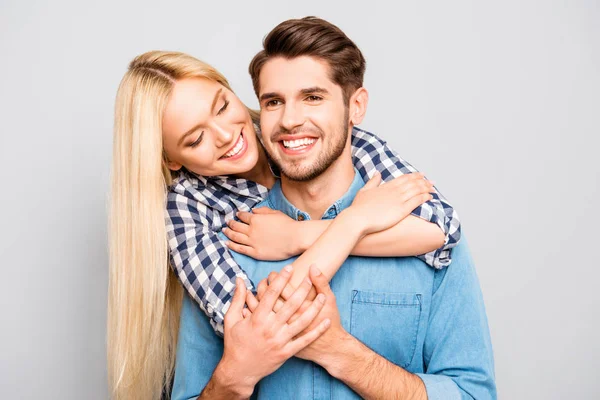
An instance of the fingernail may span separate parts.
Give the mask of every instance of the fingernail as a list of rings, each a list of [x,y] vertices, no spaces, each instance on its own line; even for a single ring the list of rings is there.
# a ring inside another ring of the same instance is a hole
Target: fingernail
[[[292,265],[286,265],[288,266],[284,267],[284,270],[288,272],[291,272],[293,269]]]
[[[317,297],[318,301],[323,304],[325,303],[325,295],[321,293]]]
[[[314,265],[312,265],[311,268],[311,270],[315,276],[317,276],[321,274],[321,271]]]
[[[324,327],[327,328],[329,327],[331,323],[330,319],[326,319],[324,322]]]
[[[312,285],[312,283],[308,277],[307,276],[304,280],[304,282],[310,285]]]

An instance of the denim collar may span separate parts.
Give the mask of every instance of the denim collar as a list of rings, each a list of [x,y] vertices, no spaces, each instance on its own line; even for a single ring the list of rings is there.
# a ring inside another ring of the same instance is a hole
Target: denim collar
[[[286,199],[282,191],[280,180],[276,180],[276,182],[270,191],[267,200],[271,208],[281,211],[296,220],[309,220],[310,218],[309,214],[297,208]],[[335,202],[326,210],[321,219],[333,219],[340,213],[351,205],[358,191],[364,186],[364,182],[357,170],[355,168],[355,176],[347,192],[339,199]]]

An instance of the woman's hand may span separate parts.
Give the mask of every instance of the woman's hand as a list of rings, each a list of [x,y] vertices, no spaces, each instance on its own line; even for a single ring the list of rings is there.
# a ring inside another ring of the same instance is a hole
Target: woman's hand
[[[280,211],[274,210],[267,207],[255,208],[251,212],[238,212],[237,215],[240,221],[231,220],[227,223],[229,228],[224,228],[223,232],[230,240],[226,245],[232,250],[256,259],[273,261],[284,260],[301,253],[299,226],[300,222],[296,221]]]
[[[430,193],[435,192],[433,183],[425,179],[423,173],[413,173],[400,176],[389,182],[381,184],[381,176],[378,172],[357,194],[352,204],[347,210],[359,224],[363,226],[365,235],[385,230],[395,225],[405,218],[416,208],[427,201],[433,199]]]

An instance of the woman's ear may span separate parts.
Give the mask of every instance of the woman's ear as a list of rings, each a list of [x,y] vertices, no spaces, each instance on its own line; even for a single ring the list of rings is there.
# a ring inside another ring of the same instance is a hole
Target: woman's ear
[[[164,165],[166,165],[169,170],[174,171],[178,171],[182,168],[182,164],[169,160],[169,158],[167,156],[165,151],[163,149],[163,161]]]
[[[349,115],[350,121],[352,125],[359,125],[362,121],[366,113],[368,102],[368,92],[363,86],[354,92],[350,99],[349,106]]]
[[[172,171],[179,171],[182,167],[182,165],[178,163],[171,161],[167,161],[166,164],[168,168]]]

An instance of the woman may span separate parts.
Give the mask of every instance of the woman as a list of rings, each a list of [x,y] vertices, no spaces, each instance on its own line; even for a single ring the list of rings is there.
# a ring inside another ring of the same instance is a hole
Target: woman
[[[211,67],[185,54],[151,51],[134,59],[121,83],[116,101],[110,220],[110,264],[108,340],[109,379],[114,398],[157,398],[172,376],[181,292],[177,277],[211,320],[216,331],[222,331],[222,319],[233,293],[235,276],[246,276],[229,253],[224,241],[217,234],[240,210],[246,212],[263,199],[275,180],[266,155],[257,138],[254,124],[258,122],[258,114],[244,106],[233,93],[224,77]],[[387,235],[373,239],[361,248],[357,245],[351,254],[374,255],[415,255],[438,249],[425,259],[433,266],[442,266],[450,261],[447,253],[448,241],[435,225],[408,215],[412,209],[431,198],[432,186],[414,174],[393,186],[378,186],[378,178],[369,183],[368,189],[377,190],[377,195],[366,196],[370,206],[360,208],[364,213],[394,199],[402,218],[397,218],[402,229],[385,231]],[[416,171],[393,155],[381,140],[363,131],[353,130],[355,165],[366,181],[380,168],[386,178]],[[248,212],[240,214],[241,222],[232,224],[227,234],[241,243],[229,245],[238,250],[260,257],[264,253],[247,233],[262,222],[276,220],[303,231],[310,231],[315,240],[327,227],[320,220],[301,224],[279,214],[264,211],[254,214],[251,222]],[[328,243],[290,245],[274,245],[281,251],[267,254],[262,257],[284,259],[312,247],[293,263],[297,272],[308,268],[308,261],[315,261],[332,276],[348,253],[322,252],[317,249],[328,248]],[[451,223],[443,219],[446,214],[443,210],[430,219],[446,232]],[[390,238],[404,238],[389,252]],[[177,278],[166,261],[169,257]],[[167,207],[167,219],[165,224],[165,203]],[[247,287],[253,284],[246,278]]]

